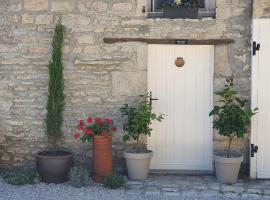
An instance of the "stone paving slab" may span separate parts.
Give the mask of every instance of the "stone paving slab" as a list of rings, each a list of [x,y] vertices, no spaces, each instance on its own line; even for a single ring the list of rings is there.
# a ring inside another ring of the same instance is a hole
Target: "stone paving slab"
[[[223,184],[217,182],[215,176],[196,176],[174,175],[150,175],[148,179],[144,181],[128,181],[128,186],[125,190],[126,194],[130,194],[130,191],[135,191],[140,187],[140,194],[144,196],[146,199],[165,200],[169,199],[178,200],[213,200],[217,199],[232,200],[265,200],[270,199],[270,180],[250,180],[247,178],[240,179],[236,184],[230,185]]]

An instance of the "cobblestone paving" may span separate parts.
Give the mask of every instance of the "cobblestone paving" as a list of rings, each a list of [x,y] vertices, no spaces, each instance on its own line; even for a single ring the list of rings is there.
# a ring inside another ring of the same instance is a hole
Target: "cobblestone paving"
[[[158,200],[170,200],[203,200],[205,199],[210,200],[228,199],[239,200],[261,200],[270,199],[270,180],[249,180],[246,178],[240,179],[237,184],[230,185],[222,184],[217,182],[215,176],[201,176],[159,175],[151,175],[148,180],[144,181],[128,181],[127,186],[125,190],[126,195],[130,197],[129,200],[134,200],[138,197],[143,196],[147,199]]]

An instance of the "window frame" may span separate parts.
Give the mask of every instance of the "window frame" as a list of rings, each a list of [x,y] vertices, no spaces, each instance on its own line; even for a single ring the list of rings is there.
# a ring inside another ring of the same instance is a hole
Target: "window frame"
[[[214,17],[216,12],[216,0],[204,0],[204,8],[200,8],[199,11],[199,16],[202,17]],[[153,13],[157,13],[156,8],[156,2],[159,0],[148,0],[148,4],[147,6],[149,9],[148,10]]]

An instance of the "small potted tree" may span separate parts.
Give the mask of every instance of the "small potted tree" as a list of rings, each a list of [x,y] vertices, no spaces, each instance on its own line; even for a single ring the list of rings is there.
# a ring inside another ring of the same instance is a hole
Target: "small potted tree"
[[[99,117],[96,118],[90,117],[86,120],[80,120],[78,127],[78,131],[74,135],[75,139],[77,139],[84,143],[87,142],[93,142],[93,149],[94,171],[94,175],[93,179],[95,182],[102,183],[106,177],[111,176],[113,171],[112,150],[112,137],[113,133],[117,131],[116,127],[114,125],[112,120],[108,117],[104,119]]]
[[[163,10],[163,14],[165,18],[189,18],[194,19],[198,18],[198,16],[199,8],[203,6],[203,1],[201,0],[162,0],[160,4],[161,9]]]
[[[256,109],[252,110],[247,106],[248,100],[246,99],[241,99],[237,97],[237,93],[234,89],[234,84],[233,79],[227,79],[227,83],[224,90],[217,93],[222,99],[218,102],[222,104],[220,105],[214,106],[213,110],[210,112],[209,116],[215,116],[213,123],[213,128],[217,129],[219,134],[227,138],[228,140],[228,146],[226,151],[219,151],[215,152],[214,158],[215,164],[216,174],[218,181],[224,183],[231,184],[236,182],[238,177],[240,166],[243,161],[243,156],[241,153],[231,150],[231,145],[234,138],[243,138],[247,132],[250,122],[251,118],[256,114]]]
[[[127,104],[121,107],[120,112],[121,110],[122,114],[126,121],[123,126],[124,131],[128,134],[123,135],[123,141],[127,141],[132,139],[136,141],[136,148],[134,149],[124,151],[124,159],[125,157],[128,173],[129,179],[146,179],[148,175],[151,159],[153,156],[153,152],[150,150],[148,150],[141,145],[140,144],[140,137],[144,135],[145,136],[151,136],[151,132],[152,130],[151,125],[153,120],[161,121],[163,118],[163,114],[156,114],[152,112],[152,107],[149,101],[148,102],[148,97],[144,97],[138,104],[138,105],[134,107]]]
[[[62,61],[62,51],[64,39],[64,27],[59,20],[55,28],[53,36],[52,47],[52,54],[51,61],[48,66],[49,72],[49,84],[47,105],[47,109],[46,126],[49,145],[49,150],[47,151],[38,152],[36,155],[36,163],[37,169],[42,178],[43,181],[49,183],[61,183],[67,181],[68,177],[68,173],[73,163],[73,154],[70,152],[62,150],[59,145],[63,138],[63,131],[61,130],[63,121],[63,111],[65,103],[64,88],[63,69],[64,67]]]

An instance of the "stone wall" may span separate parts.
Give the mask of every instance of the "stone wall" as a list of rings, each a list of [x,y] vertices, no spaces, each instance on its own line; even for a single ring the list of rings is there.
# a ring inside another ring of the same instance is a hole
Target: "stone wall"
[[[253,17],[256,18],[269,18],[270,16],[270,1],[268,0],[254,0],[253,13]]]
[[[235,44],[215,46],[215,68],[214,87],[216,91],[223,87],[226,77],[232,77],[236,79],[238,91],[244,96],[250,98],[250,30],[252,6],[252,0],[217,0],[216,19],[153,19],[149,19],[140,11],[147,1],[141,0],[1,0],[0,11],[0,167],[33,164],[33,153],[46,147],[46,139],[44,121],[46,110],[47,85],[48,79],[47,65],[50,55],[51,36],[57,18],[61,16],[63,23],[66,27],[66,34],[64,51],[66,108],[64,114],[64,120],[65,146],[74,150],[77,160],[88,163],[91,159],[91,148],[89,144],[82,145],[74,141],[73,136],[75,126],[80,118],[94,115],[111,116],[117,123],[119,130],[121,130],[121,117],[118,109],[122,104],[127,102],[132,103],[137,101],[139,95],[147,93],[147,45],[140,43],[129,43],[108,45],[103,43],[103,37],[135,37],[158,38],[175,38],[216,39],[224,38],[235,39]],[[115,158],[120,157],[123,146],[121,142],[121,131],[114,139]],[[224,148],[224,139],[214,134],[214,149]],[[234,146],[239,145],[245,151],[248,139],[235,142]]]

